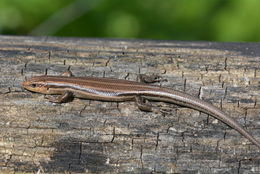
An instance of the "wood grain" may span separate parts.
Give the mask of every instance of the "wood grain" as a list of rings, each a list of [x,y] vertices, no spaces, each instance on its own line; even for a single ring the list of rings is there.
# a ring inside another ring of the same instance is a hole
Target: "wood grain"
[[[169,81],[156,84],[174,89],[183,91],[206,100],[223,109],[243,125],[260,141],[260,43],[230,43],[196,42],[133,40],[88,39],[78,38],[26,37],[0,36],[0,164],[0,173],[37,173],[62,173],[66,172],[77,173],[212,173],[260,173],[260,150],[234,130],[212,117],[194,110],[160,102],[153,102],[154,107],[158,107],[158,112],[143,112],[138,109],[133,102],[106,102],[75,99],[71,103],[59,104],[54,104],[45,99],[43,95],[29,92],[22,88],[21,83],[28,77],[45,74],[58,75],[69,68],[77,76],[88,76],[109,77],[132,80],[136,80],[139,74],[158,74]]]

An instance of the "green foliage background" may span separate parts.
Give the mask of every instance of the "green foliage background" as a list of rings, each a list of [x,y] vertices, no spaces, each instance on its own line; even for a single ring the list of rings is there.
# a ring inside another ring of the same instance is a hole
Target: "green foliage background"
[[[92,37],[127,38],[159,39],[180,40],[199,40],[222,41],[260,41],[260,0],[0,0],[0,34],[17,35],[42,35],[65,36]]]

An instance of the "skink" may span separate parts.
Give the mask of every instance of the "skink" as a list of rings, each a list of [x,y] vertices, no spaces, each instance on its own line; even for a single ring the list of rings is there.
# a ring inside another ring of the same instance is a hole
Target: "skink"
[[[144,102],[144,100],[150,100],[167,102],[176,104],[194,109],[208,114],[220,120],[236,130],[259,148],[260,148],[260,143],[247,131],[238,123],[230,117],[225,113],[216,107],[200,99],[179,91],[177,91],[170,89],[138,82],[125,80],[107,78],[87,77],[73,77],[71,73],[67,72],[62,76],[37,76],[27,80],[23,83],[23,87],[28,90],[31,91],[44,94],[60,94],[60,96],[56,97],[49,98],[51,102],[55,102],[60,103],[68,101],[72,97],[106,101],[127,101],[131,100],[136,101],[138,107],[142,110],[151,111],[151,106]]]

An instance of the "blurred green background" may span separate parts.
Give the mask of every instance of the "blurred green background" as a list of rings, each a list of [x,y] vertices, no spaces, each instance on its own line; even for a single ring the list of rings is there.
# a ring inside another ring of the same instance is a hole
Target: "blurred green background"
[[[260,12],[260,0],[0,0],[0,34],[5,35],[40,35],[63,36],[92,37],[125,38],[157,39],[178,40],[198,40],[221,41],[260,41]]]

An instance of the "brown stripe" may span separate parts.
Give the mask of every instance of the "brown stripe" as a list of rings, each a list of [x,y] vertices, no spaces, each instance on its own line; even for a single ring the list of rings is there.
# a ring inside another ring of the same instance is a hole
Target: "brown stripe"
[[[135,90],[155,90],[160,88],[156,86],[147,85],[142,83],[132,81],[113,79],[102,78],[90,77],[70,77],[50,76],[44,76],[42,77],[41,77],[43,81],[53,83],[61,83],[73,85],[77,85],[89,88],[93,88],[97,90],[101,90],[105,88],[106,90],[111,89],[111,91],[123,91],[130,90],[128,91]]]

